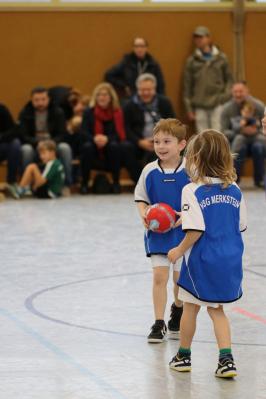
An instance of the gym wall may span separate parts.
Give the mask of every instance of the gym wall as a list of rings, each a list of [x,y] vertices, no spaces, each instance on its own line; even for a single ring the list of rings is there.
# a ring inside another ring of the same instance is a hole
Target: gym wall
[[[192,50],[192,32],[196,25],[207,25],[213,34],[213,41],[226,53],[233,69],[233,22],[231,10],[219,11],[78,11],[5,11],[0,12],[1,93],[0,101],[8,106],[15,117],[28,98],[30,89],[37,85],[53,86],[58,84],[71,85],[90,95],[94,86],[102,80],[105,70],[120,60],[123,54],[131,50],[132,40],[135,36],[144,36],[150,44],[150,52],[160,63],[166,79],[167,94],[172,100],[179,117],[183,115],[181,98],[182,74],[185,60]],[[245,50],[246,76],[253,95],[266,101],[266,75],[263,55],[266,35],[266,11],[259,12],[251,11],[246,14]]]

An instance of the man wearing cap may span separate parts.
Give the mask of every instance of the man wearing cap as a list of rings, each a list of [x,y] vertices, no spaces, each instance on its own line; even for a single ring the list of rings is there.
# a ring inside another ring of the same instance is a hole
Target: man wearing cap
[[[184,94],[183,96],[188,118],[191,121],[195,121],[198,132],[210,128],[220,130],[220,117],[222,108],[222,104],[229,100],[231,93],[231,88],[233,80],[226,55],[220,51],[217,47],[212,44],[209,29],[203,26],[199,26],[193,31],[193,36],[196,49],[192,55],[187,59],[184,74]]]

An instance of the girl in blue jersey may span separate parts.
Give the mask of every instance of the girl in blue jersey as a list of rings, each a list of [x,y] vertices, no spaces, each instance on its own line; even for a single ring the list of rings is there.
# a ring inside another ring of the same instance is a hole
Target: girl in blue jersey
[[[188,145],[186,157],[186,168],[192,182],[183,189],[182,196],[182,228],[186,235],[182,242],[175,248],[169,251],[168,258],[172,263],[183,256],[182,266],[178,282],[179,288],[179,299],[184,302],[184,309],[181,321],[180,334],[181,338],[179,351],[169,364],[170,368],[181,372],[191,370],[191,345],[196,327],[196,318],[201,306],[206,306],[213,323],[219,350],[219,362],[215,373],[216,377],[230,378],[237,375],[235,365],[231,351],[230,325],[223,308],[223,304],[237,301],[242,295],[242,266],[243,244],[241,234],[246,228],[246,210],[242,194],[235,182],[236,176],[233,166],[233,160],[227,139],[222,133],[214,130],[205,130],[193,138]]]
[[[161,119],[156,125],[153,132],[154,144],[154,150],[159,159],[148,164],[143,170],[135,190],[135,197],[140,215],[146,228],[146,212],[151,205],[161,202],[168,204],[177,211],[181,211],[181,195],[183,187],[190,182],[184,167],[184,163],[180,154],[184,149],[186,145],[186,128],[181,122],[175,119]],[[164,234],[157,233],[146,229],[145,234],[145,247],[147,256],[150,257],[153,269],[153,298],[155,321],[148,336],[148,342],[153,343],[159,343],[163,341],[167,330],[164,320],[164,316],[167,299],[167,285],[169,277],[169,269],[171,265],[167,257],[168,250],[178,245],[184,236],[181,227],[177,227]],[[182,313],[182,303],[178,299],[178,286],[175,284],[174,292],[175,300],[171,307],[171,315],[168,324],[168,329],[171,338],[176,338],[179,332],[180,321]],[[174,282],[178,280],[180,266],[174,263],[173,268],[173,274]]]

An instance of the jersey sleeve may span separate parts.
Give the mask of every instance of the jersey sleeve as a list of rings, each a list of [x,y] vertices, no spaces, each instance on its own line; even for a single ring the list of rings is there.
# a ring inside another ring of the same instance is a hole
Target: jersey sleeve
[[[202,212],[199,204],[193,190],[190,185],[185,186],[182,192],[182,230],[185,231],[190,230],[201,231],[205,231],[205,224]]]
[[[244,196],[242,196],[240,204],[240,220],[239,227],[241,232],[244,232],[247,228],[247,213],[245,201],[243,197]]]
[[[145,168],[142,172],[137,184],[135,188],[134,196],[135,200],[135,202],[143,202],[148,204],[149,206],[150,202],[150,201],[148,197],[146,186],[146,177]]]

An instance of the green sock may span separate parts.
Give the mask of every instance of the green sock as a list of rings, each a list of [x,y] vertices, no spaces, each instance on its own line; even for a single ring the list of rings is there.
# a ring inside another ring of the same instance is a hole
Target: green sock
[[[178,351],[179,354],[185,356],[183,355],[187,356],[190,356],[191,354],[191,349],[189,348],[180,347]]]
[[[224,349],[220,349],[219,352],[219,357],[223,357],[228,355],[232,355],[232,351],[231,348],[222,348]]]

